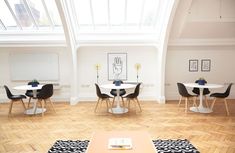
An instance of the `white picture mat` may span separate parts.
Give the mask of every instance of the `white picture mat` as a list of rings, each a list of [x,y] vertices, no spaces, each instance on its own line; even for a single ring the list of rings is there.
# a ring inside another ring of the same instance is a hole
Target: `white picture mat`
[[[127,53],[108,53],[108,80],[113,80],[118,79],[123,80],[127,80]],[[118,78],[115,78],[114,66],[115,64],[115,59],[118,59],[116,58],[120,59],[121,65],[121,71],[119,75],[118,74]]]
[[[10,55],[10,72],[11,80],[15,81],[26,80],[30,80],[34,79],[41,80],[52,80],[54,81],[59,80],[59,61],[58,54],[54,53],[13,53],[11,54]]]

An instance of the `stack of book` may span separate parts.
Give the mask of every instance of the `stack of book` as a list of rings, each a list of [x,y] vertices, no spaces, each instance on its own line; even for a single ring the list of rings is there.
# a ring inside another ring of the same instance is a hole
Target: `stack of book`
[[[132,149],[132,142],[130,138],[111,138],[109,139],[108,148],[111,149]]]

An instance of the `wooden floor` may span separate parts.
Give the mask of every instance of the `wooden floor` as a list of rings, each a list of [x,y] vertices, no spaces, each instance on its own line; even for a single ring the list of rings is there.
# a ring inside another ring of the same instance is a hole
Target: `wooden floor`
[[[0,153],[14,152],[19,153],[31,153],[33,152],[46,153],[56,140],[62,139],[63,140],[91,139],[93,132],[100,130],[110,131],[115,130],[121,131],[126,130],[143,130],[148,131],[153,139],[188,139],[194,146],[198,148],[201,153],[235,153],[235,100],[229,100],[230,116],[226,116],[225,108],[222,102],[215,103],[214,112],[210,114],[204,114],[189,112],[188,114],[184,114],[183,105],[179,110],[177,106],[177,101],[171,101],[164,104],[159,104],[156,102],[141,102],[143,111],[140,113],[135,113],[135,107],[132,107],[129,113],[122,115],[113,115],[105,112],[105,107],[99,108],[100,112],[95,114],[93,110],[95,106],[95,102],[81,102],[75,106],[71,106],[67,103],[56,103],[55,106],[57,113],[55,113],[49,108],[44,117],[40,115],[32,116],[22,114],[23,108],[20,103],[13,105],[13,116],[9,117],[8,116],[9,103],[0,104]]]

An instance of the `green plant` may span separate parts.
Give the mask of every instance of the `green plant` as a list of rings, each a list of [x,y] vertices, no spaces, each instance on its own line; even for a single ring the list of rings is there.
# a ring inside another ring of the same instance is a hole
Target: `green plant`
[[[38,83],[38,80],[36,79],[34,79],[30,82],[34,83]]]

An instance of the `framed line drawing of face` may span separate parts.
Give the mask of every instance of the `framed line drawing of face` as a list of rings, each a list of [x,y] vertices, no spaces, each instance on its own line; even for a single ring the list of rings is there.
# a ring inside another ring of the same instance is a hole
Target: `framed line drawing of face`
[[[192,59],[190,60],[189,61],[189,72],[197,72],[198,70],[198,60],[196,59]]]
[[[127,53],[108,53],[108,80],[127,80]]]
[[[204,72],[209,72],[211,68],[211,60],[209,59],[202,59],[201,62],[201,71]]]

